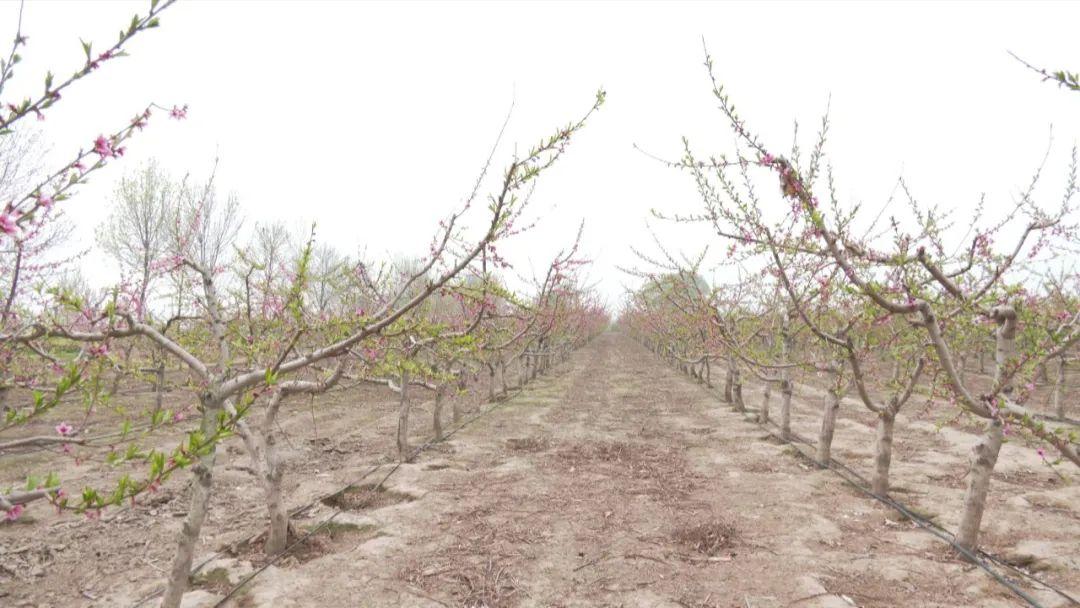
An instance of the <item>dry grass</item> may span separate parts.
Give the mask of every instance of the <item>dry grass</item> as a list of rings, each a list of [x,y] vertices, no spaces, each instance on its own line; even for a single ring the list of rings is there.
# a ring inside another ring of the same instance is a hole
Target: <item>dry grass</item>
[[[544,451],[550,448],[551,443],[549,439],[545,437],[539,437],[531,436],[522,438],[510,438],[505,440],[505,444],[507,449],[514,452],[535,453]]]
[[[321,502],[335,508],[350,510],[373,510],[405,502],[413,501],[416,497],[409,494],[388,489],[384,486],[373,484],[367,484],[358,486],[351,486],[339,493],[328,497]]]
[[[672,538],[681,545],[709,557],[715,556],[723,550],[731,548],[735,544],[737,537],[737,529],[729,523],[716,519],[678,527],[672,534]]]

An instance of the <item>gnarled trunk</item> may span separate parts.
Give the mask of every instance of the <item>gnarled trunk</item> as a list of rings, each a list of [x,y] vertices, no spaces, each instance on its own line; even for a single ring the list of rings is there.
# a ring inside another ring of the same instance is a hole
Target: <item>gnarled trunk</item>
[[[1063,420],[1065,417],[1065,407],[1064,390],[1066,378],[1066,360],[1064,356],[1060,356],[1058,360],[1057,374],[1052,396],[1052,407],[1056,417]]]
[[[177,539],[177,548],[171,568],[161,608],[178,608],[189,583],[189,578],[195,549],[208,509],[213,482],[213,469],[216,458],[216,443],[208,446],[208,453],[200,457],[197,463],[192,466],[194,480],[187,516],[184,521]],[[220,404],[205,404],[201,422],[201,430],[204,437],[212,437],[217,429],[217,418],[221,408]]]
[[[460,397],[452,400],[451,404],[452,420],[455,425],[459,423],[461,419]],[[457,384],[458,392],[463,393],[467,387],[467,378],[464,369],[458,376]]]
[[[842,393],[838,378],[833,387],[829,389],[823,412],[816,453],[817,463],[826,468],[831,463],[831,444],[834,436],[836,420],[842,397]]]
[[[442,420],[442,412],[446,388],[445,384],[441,383],[437,385],[433,409],[433,426],[435,439],[440,441],[444,438],[444,434]]]
[[[742,393],[741,375],[737,363],[731,362],[731,376],[732,380],[731,393],[731,400],[733,408],[736,412],[744,412],[746,411]]]
[[[770,382],[766,381],[764,384],[762,403],[758,418],[758,421],[763,424],[769,422],[770,416],[770,404],[772,392],[772,387]]]
[[[274,434],[270,434],[266,437],[264,482],[269,520],[269,527],[267,540],[265,544],[264,551],[267,556],[273,556],[285,550],[288,541],[289,515],[284,503],[282,492],[282,468],[276,451]]]
[[[891,464],[894,425],[895,421],[895,413],[886,409],[878,414],[876,438],[875,472],[872,484],[873,491],[880,496],[887,496],[889,489],[889,475]]]
[[[781,406],[781,421],[780,425],[781,437],[784,441],[791,441],[791,429],[790,425],[791,417],[791,402],[793,391],[793,384],[790,380],[785,378],[781,383],[781,393],[782,397]]]
[[[403,370],[401,373],[401,389],[399,407],[399,414],[397,432],[397,445],[399,460],[402,462],[407,462],[409,455],[408,433],[409,413],[411,405],[408,396],[409,376],[408,372]]]
[[[1003,437],[1002,426],[998,420],[990,420],[985,433],[973,449],[968,477],[968,483],[963,502],[963,513],[956,539],[958,545],[969,550],[975,550],[978,545],[978,538],[992,474],[998,457]]]
[[[960,525],[956,537],[957,545],[969,550],[976,550],[991,479],[1003,439],[1003,428],[1000,420],[992,417],[988,422],[984,434],[973,447]],[[1014,389],[1011,376],[1006,375],[1016,356],[1016,342],[1017,316],[1012,306],[1003,306],[994,310],[994,318],[997,323],[995,346],[995,384],[1002,384],[1000,401],[1005,404],[1010,400]]]
[[[724,393],[723,397],[725,402],[729,403],[733,403],[733,394],[734,374],[733,365],[729,358],[727,371],[725,377]]]

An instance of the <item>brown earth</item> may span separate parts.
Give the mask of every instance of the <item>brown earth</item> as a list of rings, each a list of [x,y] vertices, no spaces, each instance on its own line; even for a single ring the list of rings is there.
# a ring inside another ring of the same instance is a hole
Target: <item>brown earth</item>
[[[391,471],[393,396],[342,391],[322,397],[315,408],[320,439],[314,442],[307,405],[292,412],[283,425],[292,442],[286,487],[292,507],[315,502],[296,522],[297,535],[318,529],[302,550],[268,567],[226,603],[235,606],[672,606],[756,608],[790,606],[1025,606],[982,571],[956,559],[944,543],[851,487],[834,473],[814,467],[756,425],[722,405],[714,392],[668,369],[624,335],[606,333],[521,394],[493,408],[451,438],[393,472],[381,489],[370,486]],[[160,582],[184,508],[182,478],[162,489],[163,500],[87,521],[34,508],[32,522],[0,526],[0,604],[7,606],[124,606],[149,595]],[[1029,448],[1006,444],[995,477],[984,525],[986,545],[1075,596],[1080,594],[1080,488],[1047,468]],[[897,424],[893,495],[952,530],[958,520],[967,453],[976,438],[965,430],[901,416]],[[190,606],[212,606],[236,581],[262,563],[257,551],[238,545],[263,526],[258,486],[240,468],[247,460],[231,439],[216,470],[218,490],[201,545],[205,558],[218,556],[195,576],[200,587],[187,598]],[[833,456],[867,475],[872,462],[873,430],[867,412],[848,400],[841,410]],[[798,388],[793,426],[802,435],[814,437],[821,398],[814,388]],[[1070,605],[1062,598],[1028,583],[1023,586],[1046,606]],[[365,475],[379,462],[383,467],[334,500],[316,501]],[[414,416],[416,443],[431,430],[422,407]],[[747,403],[755,404],[759,390],[746,387]]]

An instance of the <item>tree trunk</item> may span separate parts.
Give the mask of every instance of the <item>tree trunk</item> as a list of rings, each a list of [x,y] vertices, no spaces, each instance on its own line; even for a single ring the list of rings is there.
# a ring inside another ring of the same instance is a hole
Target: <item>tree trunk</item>
[[[187,515],[177,539],[177,547],[161,606],[163,608],[178,608],[188,585],[195,549],[208,509],[213,481],[213,469],[216,458],[216,445],[211,444],[207,454],[199,458],[198,462],[192,466],[193,476],[192,493]],[[221,408],[219,404],[205,405],[201,421],[201,429],[204,437],[211,437],[217,430],[217,418]]]
[[[733,403],[733,392],[734,374],[731,361],[729,359],[727,371],[725,376],[724,395],[724,401],[727,403]]]
[[[711,383],[711,369],[710,362],[707,356],[704,361],[705,384],[708,388],[712,388],[713,386]]]
[[[266,468],[264,480],[269,520],[269,528],[267,540],[264,548],[265,554],[269,557],[277,554],[285,550],[288,540],[289,516],[284,504],[282,493],[282,469],[275,448],[275,440],[273,434],[269,434],[266,438],[266,446],[264,455]]]
[[[770,404],[772,392],[772,386],[770,382],[767,381],[764,383],[763,398],[758,420],[760,423],[764,424],[769,422],[770,412]]]
[[[115,396],[119,391],[120,385],[129,368],[131,356],[133,349],[133,345],[128,345],[122,349],[121,363],[118,365],[119,369],[114,370],[114,374],[112,382],[110,386],[109,393]]]
[[[791,380],[791,370],[784,366],[781,370],[781,381],[780,385],[782,397],[781,408],[781,438],[785,441],[791,441],[790,421],[791,417],[791,401],[793,390],[793,384]],[[786,366],[789,362],[792,341],[789,330],[790,317],[785,315],[780,334],[781,358],[781,363]]]
[[[781,438],[785,441],[791,441],[791,430],[790,426],[791,416],[791,402],[793,390],[793,383],[788,379],[784,379],[781,383],[781,392],[782,396],[781,409]]]
[[[444,434],[442,422],[442,413],[445,391],[445,384],[439,384],[436,390],[433,412],[433,424],[435,439],[440,441],[444,438]]]
[[[1064,390],[1066,378],[1066,360],[1064,356],[1058,358],[1058,364],[1057,375],[1053,391],[1052,400],[1052,406],[1056,416],[1060,419],[1065,419],[1065,407]]]
[[[488,384],[488,402],[495,402],[495,367],[491,363],[487,363],[486,366],[488,370],[489,381]]]
[[[817,445],[817,463],[825,468],[831,463],[831,445],[835,429],[836,420],[841,400],[841,388],[835,384],[829,391],[829,395],[826,401],[822,418],[822,422]]]
[[[451,403],[452,421],[455,425],[459,424],[461,419],[460,398],[461,397],[453,399]],[[467,385],[467,378],[464,369],[458,377],[458,393],[464,393]]]
[[[407,462],[409,456],[408,433],[408,422],[409,412],[411,405],[408,398],[409,377],[408,372],[403,370],[401,373],[401,390],[399,406],[399,416],[397,432],[397,447],[400,462]]]
[[[956,539],[958,545],[972,551],[978,547],[978,538],[992,474],[1001,447],[1003,436],[1001,424],[996,420],[990,420],[985,433],[973,448],[968,478],[968,483],[963,503],[963,513]]]
[[[165,366],[164,357],[159,362],[155,370],[155,402],[154,415],[156,416],[163,406],[164,386]]]
[[[878,414],[876,442],[875,473],[872,486],[874,493],[880,496],[886,496],[889,491],[889,475],[891,463],[894,425],[895,421],[895,412],[886,410]]]
[[[973,447],[968,476],[968,483],[963,502],[963,513],[955,541],[960,547],[970,550],[976,549],[991,478],[1003,439],[1002,423],[996,417],[988,421],[985,433]],[[1006,375],[1015,358],[1016,350],[1017,315],[1011,304],[994,309],[994,318],[998,326],[995,337],[995,383],[1002,385],[1001,402],[1010,402],[1014,390],[1011,377]]]
[[[501,388],[502,395],[508,395],[508,389],[506,377],[506,362],[500,358],[499,365],[499,372]]]
[[[732,364],[732,389],[731,393],[733,409],[737,412],[744,412],[746,411],[742,393],[742,387],[740,371],[738,368],[737,364]]]

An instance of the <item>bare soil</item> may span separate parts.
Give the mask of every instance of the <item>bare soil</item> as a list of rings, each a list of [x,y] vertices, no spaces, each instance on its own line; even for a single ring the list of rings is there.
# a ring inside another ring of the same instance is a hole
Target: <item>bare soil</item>
[[[943,542],[862,494],[830,471],[818,469],[742,415],[729,411],[713,391],[661,365],[651,354],[623,335],[608,332],[513,399],[491,406],[469,404],[474,413],[487,412],[446,441],[394,471],[380,489],[374,485],[392,469],[394,396],[370,389],[334,392],[290,412],[283,425],[288,436],[286,488],[291,507],[309,506],[294,521],[297,535],[317,530],[314,546],[270,565],[225,603],[230,606],[490,606],[674,606],[747,608],[857,606],[1025,606],[981,570],[957,559]],[[160,490],[162,498],[90,521],[34,507],[27,522],[0,526],[0,606],[127,606],[152,593],[160,584],[186,504],[182,475]],[[1075,596],[1080,594],[1080,487],[1052,472],[1030,449],[1005,444],[984,523],[986,546]],[[213,606],[232,585],[264,563],[254,543],[245,551],[242,541],[263,529],[259,484],[240,468],[247,464],[239,444],[230,439],[215,471],[217,491],[201,545],[204,562],[188,606]],[[912,411],[897,421],[893,479],[897,498],[952,530],[959,518],[967,456],[976,436],[956,426],[941,427]],[[835,458],[868,475],[873,460],[873,422],[861,405],[844,401],[834,446]],[[792,425],[801,435],[815,437],[822,397],[813,387],[798,387]],[[412,415],[416,445],[431,433],[427,402]],[[1026,582],[1023,587],[1047,607],[1070,605],[1060,597]],[[757,405],[760,387],[745,387],[747,405]],[[85,464],[79,474],[90,479],[107,472]],[[333,500],[319,500],[352,485]],[[16,478],[4,470],[0,483]]]

